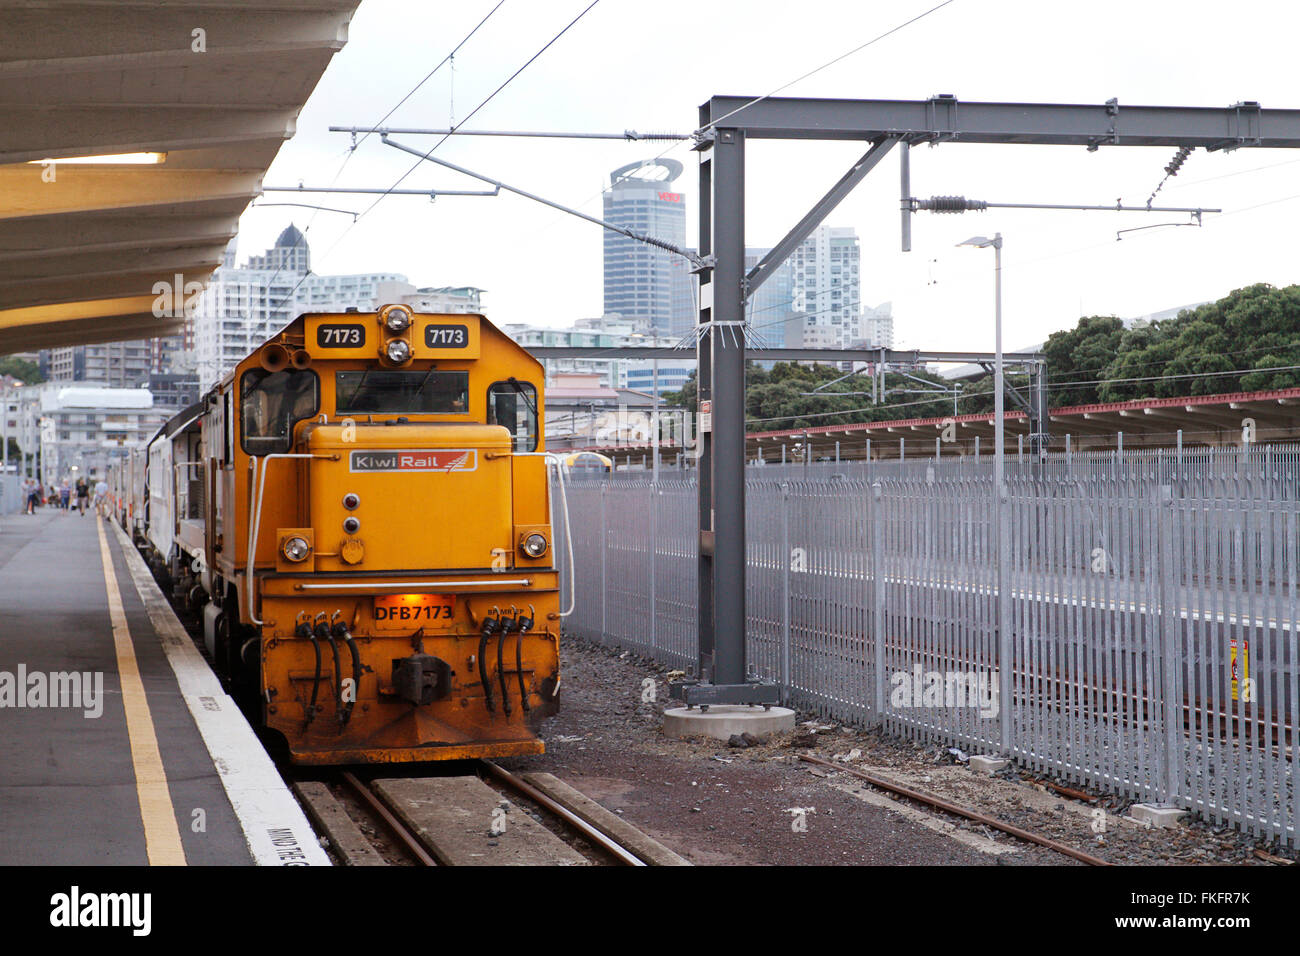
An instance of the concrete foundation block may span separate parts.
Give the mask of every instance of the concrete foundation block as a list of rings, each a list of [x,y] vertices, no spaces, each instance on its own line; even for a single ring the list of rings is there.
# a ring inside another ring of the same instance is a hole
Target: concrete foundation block
[[[969,760],[969,768],[975,773],[995,774],[1009,765],[1010,761],[1006,758],[982,755],[972,755]]]
[[[793,731],[795,723],[795,712],[791,709],[773,706],[769,709],[748,705],[711,705],[707,711],[682,707],[669,709],[664,712],[663,733],[673,737],[705,736],[727,741],[731,736],[746,733],[756,736],[767,733],[779,733]]]
[[[1133,821],[1145,827],[1158,828],[1170,828],[1176,826],[1187,811],[1179,807],[1163,806],[1147,804],[1135,804],[1130,809],[1130,816]]]

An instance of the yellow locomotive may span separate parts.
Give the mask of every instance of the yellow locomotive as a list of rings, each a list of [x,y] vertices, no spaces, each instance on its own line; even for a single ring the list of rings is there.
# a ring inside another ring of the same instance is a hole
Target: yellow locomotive
[[[155,559],[203,619],[205,641],[217,668],[270,729],[284,736],[292,762],[310,764],[436,760],[541,753],[536,724],[558,707],[560,599],[542,415],[543,371],[539,363],[480,315],[420,314],[401,304],[376,311],[302,315],[237,366],[195,407],[167,424],[149,446],[143,532]]]

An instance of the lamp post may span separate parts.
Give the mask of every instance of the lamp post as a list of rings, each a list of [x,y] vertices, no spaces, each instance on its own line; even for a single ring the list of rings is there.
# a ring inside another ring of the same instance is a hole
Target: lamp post
[[[995,433],[994,477],[995,488],[999,495],[1003,486],[1004,470],[1004,383],[1002,335],[1001,254],[1003,239],[999,232],[991,239],[981,236],[973,237],[957,245],[981,248],[993,247],[995,255],[995,419],[994,425]]]
[[[1007,713],[1012,704],[1012,645],[1010,629],[1010,598],[1005,581],[1005,549],[1008,536],[1004,528],[1006,488],[1004,482],[1004,384],[1002,336],[1001,254],[1003,239],[999,232],[991,239],[981,236],[973,237],[957,245],[995,249],[995,379],[994,524],[996,556],[998,663],[1000,741],[1003,755],[1010,756],[1012,752],[1012,721]]]

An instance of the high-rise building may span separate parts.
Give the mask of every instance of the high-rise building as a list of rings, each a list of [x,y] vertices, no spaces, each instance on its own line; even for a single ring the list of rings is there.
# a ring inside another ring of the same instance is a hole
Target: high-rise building
[[[773,347],[801,347],[803,318],[795,311],[793,301],[793,265],[791,256],[784,261],[776,266],[772,272],[749,298],[746,309],[746,317],[752,331],[751,341],[760,346]],[[745,272],[750,272],[771,250],[767,248],[745,248]]]
[[[745,317],[757,335],[756,344],[772,347],[798,347],[802,345],[803,317],[793,310],[793,266],[788,258],[774,268],[773,272],[747,300]],[[672,314],[671,335],[678,340],[689,333],[698,322],[698,276],[690,271],[690,262],[683,257],[673,257]],[[767,248],[746,247],[744,267],[748,274],[771,250]]]
[[[603,252],[604,312],[638,324],[644,324],[663,335],[673,334],[675,297],[680,308],[689,285],[684,285],[681,256],[611,231],[605,231]],[[604,193],[603,214],[606,221],[683,247],[685,243],[685,195],[669,188],[684,169],[680,161],[661,158],[629,164],[610,173],[610,188]]]
[[[235,242],[230,243],[224,260],[198,302],[194,320],[196,362],[201,388],[205,392],[249,353],[299,315],[309,311],[371,310],[381,303],[380,288],[388,283],[397,283],[412,292],[416,291],[401,274],[388,273],[324,276],[310,272],[310,249],[303,233],[291,224],[278,237],[275,245],[260,256],[252,256],[243,268],[235,266]]]
[[[185,333],[145,340],[128,340],[89,345],[65,346],[42,351],[40,361],[41,372],[49,381],[93,383],[113,388],[135,388],[143,385],[152,374],[181,373],[187,370],[189,356],[185,347]]]
[[[620,347],[651,345],[654,337],[641,331],[645,326],[638,327],[618,317],[580,319],[570,328],[537,327],[524,324],[507,324],[500,330],[525,349],[533,347]],[[597,374],[602,387],[615,389],[627,386],[628,368],[634,362],[626,359],[576,358],[542,360],[548,383],[552,383],[557,375],[574,374]]]
[[[893,348],[894,342],[892,303],[886,302],[877,306],[863,308],[861,318],[859,343],[865,347],[880,347]]]
[[[860,291],[860,252],[858,238],[852,228],[821,226],[799,245],[790,258],[792,270],[792,301],[794,310],[804,314],[803,346],[807,347],[848,348],[861,338]]]
[[[470,286],[416,288],[408,282],[382,282],[377,288],[378,299],[382,304],[399,303],[411,306],[416,312],[462,314],[478,314],[482,312],[481,295],[485,290]]]

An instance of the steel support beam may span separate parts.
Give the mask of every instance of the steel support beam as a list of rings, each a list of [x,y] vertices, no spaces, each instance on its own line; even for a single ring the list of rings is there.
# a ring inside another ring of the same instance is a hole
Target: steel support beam
[[[745,362],[743,334],[735,335],[744,319],[744,259],[745,135],[742,130],[722,129],[713,148],[713,172],[711,206],[712,255],[711,310],[707,318],[701,313],[704,335],[711,339],[712,437],[709,460],[701,464],[711,472],[709,513],[701,516],[701,529],[713,532],[713,548],[710,585],[713,595],[713,621],[700,623],[714,635],[713,683],[720,686],[744,684],[746,677],[746,605],[744,588],[734,584],[745,579]]]
[[[748,139],[868,140],[884,137],[900,137],[912,142],[945,142],[997,144],[1156,146],[1228,149],[1245,146],[1279,148],[1300,148],[1300,109],[1261,109],[1257,102],[1244,102],[1225,107],[1126,106],[1116,103],[1076,104],[962,102],[948,95],[918,101],[716,96],[703,106],[700,138],[706,136],[715,116],[728,126],[742,129]]]
[[[752,295],[825,218],[888,153],[897,140],[892,137],[874,141],[870,148],[828,192],[796,225],[747,275],[744,290],[745,299]]]
[[[994,352],[927,350],[784,348],[745,348],[745,361],[777,361],[781,362],[814,361],[830,363],[861,362],[874,364],[911,365],[929,363],[977,364],[994,361]],[[528,347],[529,353],[539,360],[558,359],[692,359],[692,353],[681,348],[646,346],[612,347],[555,346]],[[1004,365],[1032,365],[1045,363],[1045,353],[1008,353],[1004,355]]]
[[[711,154],[701,162],[701,198],[700,245],[702,260],[712,264],[702,269],[698,344],[701,457],[699,511],[699,681],[674,687],[673,694],[690,706],[718,704],[771,704],[779,701],[779,685],[747,681],[745,589],[734,584],[745,580],[745,349],[741,328],[744,317],[744,192],[745,142],[743,130],[719,130]]]
[[[701,161],[700,274],[699,397],[711,427],[701,433],[700,500],[700,683],[675,687],[673,694],[689,703],[770,701],[759,684],[745,684],[745,359],[750,356],[774,360],[809,360],[788,354],[806,350],[745,350],[740,334],[746,297],[803,236],[848,192],[892,143],[946,142],[1043,145],[1200,147],[1211,150],[1245,147],[1300,147],[1300,110],[1264,110],[1251,101],[1225,108],[1120,106],[1115,99],[1100,105],[997,103],[961,103],[947,94],[923,101],[843,100],[765,97],[714,97],[700,108],[700,129],[694,134]],[[858,140],[877,144],[798,225],[769,257],[747,278],[744,272],[744,149],[748,139]],[[1020,358],[1036,373],[1030,401],[1035,450],[1040,455],[1046,446],[1045,367],[1042,357]],[[908,361],[889,350],[825,351],[828,361]],[[962,361],[961,353],[917,353],[913,361]]]

